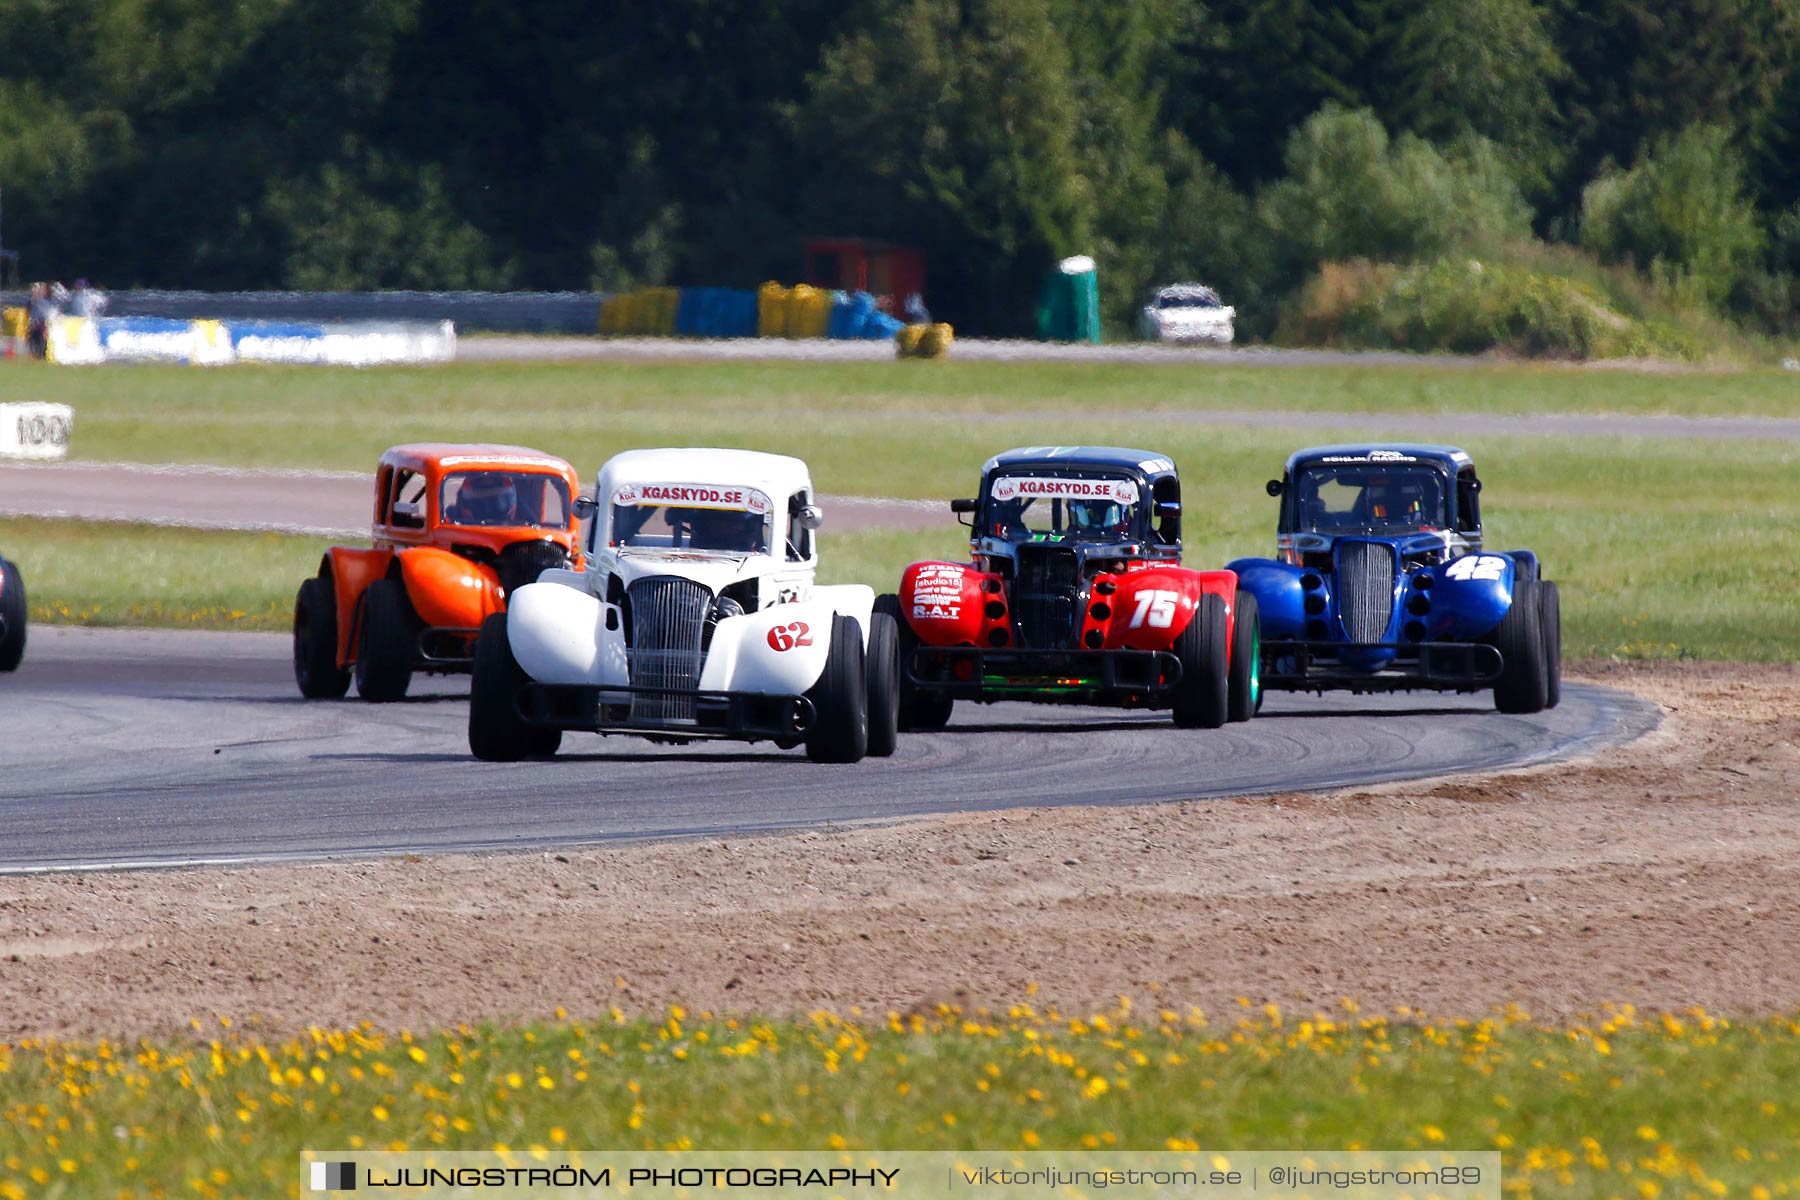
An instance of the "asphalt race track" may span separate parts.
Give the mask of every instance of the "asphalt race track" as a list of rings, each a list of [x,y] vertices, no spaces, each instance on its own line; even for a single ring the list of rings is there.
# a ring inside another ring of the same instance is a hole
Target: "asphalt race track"
[[[1614,690],[1570,684],[1559,709],[1536,717],[1498,716],[1486,696],[1271,696],[1258,719],[1216,731],[1176,731],[1162,713],[1008,705],[960,707],[946,731],[903,736],[896,756],[849,766],[812,765],[801,752],[733,743],[662,744],[568,733],[556,760],[510,765],[477,763],[466,752],[466,678],[417,679],[414,699],[392,705],[302,701],[292,681],[288,638],[282,635],[33,627],[24,666],[0,685],[0,871],[312,859],[434,851],[553,847],[634,838],[716,834],[1010,807],[1133,803],[1346,786],[1552,761],[1629,740],[1656,726],[1655,706]]]

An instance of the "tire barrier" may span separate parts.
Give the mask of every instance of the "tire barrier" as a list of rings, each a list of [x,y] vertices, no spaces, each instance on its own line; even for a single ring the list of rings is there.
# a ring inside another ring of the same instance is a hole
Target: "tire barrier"
[[[947,356],[954,338],[952,326],[946,322],[929,325],[912,325],[901,327],[895,338],[897,358],[939,358]]]
[[[600,307],[598,333],[613,336],[675,336],[706,338],[778,338],[852,340],[880,340],[893,338],[906,326],[880,310],[874,297],[868,293],[831,291],[802,284],[790,287],[769,281],[755,291],[710,287],[646,289],[606,296]]]

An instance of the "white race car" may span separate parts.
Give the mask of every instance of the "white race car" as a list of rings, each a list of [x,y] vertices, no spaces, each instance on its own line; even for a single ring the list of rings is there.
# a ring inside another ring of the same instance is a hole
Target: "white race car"
[[[1234,339],[1235,308],[1223,304],[1214,288],[1188,283],[1167,285],[1153,289],[1139,316],[1139,332],[1143,339],[1170,342],[1202,342],[1219,345],[1230,345]]]
[[[479,758],[501,762],[554,754],[565,730],[632,734],[673,741],[718,738],[800,745],[817,761],[847,762],[894,752],[899,698],[898,631],[890,614],[873,612],[874,590],[864,585],[817,586],[815,532],[822,521],[805,463],[791,457],[727,449],[666,449],[622,452],[601,467],[594,496],[574,506],[584,521],[585,571],[548,569],[510,596],[507,611],[484,619],[475,652],[469,721],[469,748]]]

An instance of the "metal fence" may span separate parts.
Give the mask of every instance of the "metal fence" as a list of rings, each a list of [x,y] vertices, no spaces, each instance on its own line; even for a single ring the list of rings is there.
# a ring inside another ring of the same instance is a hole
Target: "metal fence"
[[[327,321],[453,321],[458,332],[589,334],[597,332],[602,294],[587,292],[437,292],[415,291],[354,292],[228,292],[128,290],[109,293],[108,315],[162,317],[185,319]],[[25,292],[0,292],[0,304],[22,306],[28,301]]]

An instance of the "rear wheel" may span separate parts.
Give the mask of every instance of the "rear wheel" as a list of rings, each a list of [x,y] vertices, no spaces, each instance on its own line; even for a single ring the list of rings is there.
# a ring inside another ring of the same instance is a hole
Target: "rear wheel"
[[[894,618],[887,613],[873,612],[871,621],[865,659],[867,695],[868,742],[867,753],[874,757],[890,757],[896,749],[900,700],[900,682],[898,674],[898,633]]]
[[[1562,657],[1559,590],[1556,583],[1549,581],[1539,581],[1540,631],[1545,661],[1546,691],[1546,709],[1553,709],[1559,704],[1561,692],[1561,665]]]
[[[295,677],[301,694],[307,698],[341,698],[348,691],[352,673],[338,666],[337,641],[338,636],[335,592],[331,578],[318,576],[303,582],[297,594],[293,626],[293,656]]]
[[[826,665],[816,685],[806,694],[814,707],[814,721],[805,741],[808,757],[817,762],[846,763],[860,761],[869,749],[869,719],[864,650],[860,629],[854,619],[835,614]]]
[[[1227,618],[1223,599],[1212,593],[1202,597],[1193,617],[1176,642],[1175,652],[1181,663],[1182,673],[1174,693],[1173,720],[1181,728],[1216,728],[1225,723],[1229,710],[1229,683],[1227,667]]]
[[[419,625],[401,580],[381,579],[370,584],[361,602],[357,649],[354,673],[358,693],[363,699],[375,702],[389,702],[404,698],[410,684],[417,647]]]
[[[898,730],[903,731],[929,731],[943,728],[952,715],[954,699],[937,692],[922,690],[911,683],[909,677],[913,656],[919,645],[919,640],[902,614],[898,598],[891,593],[876,597],[874,612],[890,615],[895,622],[897,633],[897,672],[899,683]]]
[[[1260,616],[1258,600],[1253,593],[1239,589],[1236,594],[1236,610],[1233,616],[1229,678],[1229,721],[1234,722],[1248,721],[1259,710],[1261,699],[1260,672]]]
[[[4,560],[0,560],[0,671],[10,672],[17,669],[22,660],[27,640],[28,612],[26,594],[22,574],[17,566]]]
[[[471,753],[484,760],[510,762],[529,757],[548,757],[555,754],[560,745],[562,730],[529,725],[518,715],[517,696],[530,680],[510,650],[505,613],[494,613],[485,618],[478,635],[473,666],[468,723],[468,740]]]
[[[1523,714],[1541,712],[1547,701],[1546,661],[1542,641],[1542,619],[1537,580],[1515,579],[1510,606],[1491,640],[1502,656],[1502,673],[1494,688],[1494,705],[1499,712]]]

